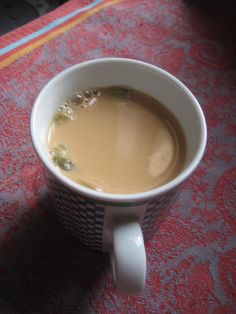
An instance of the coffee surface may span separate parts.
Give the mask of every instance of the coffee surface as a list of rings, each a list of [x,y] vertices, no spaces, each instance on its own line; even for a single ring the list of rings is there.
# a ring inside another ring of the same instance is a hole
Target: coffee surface
[[[179,123],[173,114],[154,98],[128,87],[113,86],[109,87],[84,90],[71,97],[67,102],[59,107],[49,128],[47,142],[51,157],[55,165],[59,167],[63,174],[75,182],[96,190],[111,193],[137,193],[149,190],[165,184],[177,176],[183,167],[186,150],[185,136]]]

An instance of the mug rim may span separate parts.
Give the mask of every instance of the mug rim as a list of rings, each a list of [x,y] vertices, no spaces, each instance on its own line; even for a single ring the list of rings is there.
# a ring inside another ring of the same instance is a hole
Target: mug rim
[[[74,65],[62,71],[51,78],[41,90],[35,101],[31,112],[30,123],[30,132],[33,145],[36,152],[39,158],[48,171],[61,183],[65,185],[70,189],[85,196],[85,197],[95,199],[99,201],[116,203],[127,202],[134,202],[143,201],[147,199],[152,199],[178,187],[182,183],[190,176],[197,167],[203,156],[205,150],[207,139],[207,128],[205,118],[201,107],[197,100],[190,90],[177,78],[165,70],[154,65],[139,60],[124,58],[115,58],[101,58],[85,61]],[[118,194],[96,191],[85,187],[73,181],[62,174],[58,170],[49,160],[45,153],[41,150],[37,139],[36,130],[34,126],[36,118],[36,112],[40,102],[40,100],[45,90],[49,88],[56,81],[60,79],[67,74],[87,65],[102,63],[114,63],[114,62],[130,63],[144,67],[158,72],[166,78],[176,85],[188,95],[193,103],[198,114],[198,118],[200,123],[201,135],[198,147],[194,157],[186,168],[179,173],[174,179],[159,187],[150,190],[137,193],[127,194]]]

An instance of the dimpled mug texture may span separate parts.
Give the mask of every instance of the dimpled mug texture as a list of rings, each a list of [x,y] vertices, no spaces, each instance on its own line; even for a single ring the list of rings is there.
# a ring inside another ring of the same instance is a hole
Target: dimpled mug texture
[[[97,201],[97,202],[90,198],[86,198],[82,195],[80,195],[69,189],[64,185],[60,183],[48,172],[45,177],[49,190],[50,195],[56,205],[56,209],[60,220],[67,230],[75,236],[84,244],[92,248],[92,249],[103,250],[103,230],[105,211],[106,206],[112,207],[114,203],[104,203]],[[141,225],[145,240],[148,240],[156,230],[161,222],[168,213],[168,210],[178,193],[178,188],[163,195],[156,200],[152,200],[144,205],[145,209],[145,213],[143,221]],[[123,206],[136,207],[135,203],[127,203]]]

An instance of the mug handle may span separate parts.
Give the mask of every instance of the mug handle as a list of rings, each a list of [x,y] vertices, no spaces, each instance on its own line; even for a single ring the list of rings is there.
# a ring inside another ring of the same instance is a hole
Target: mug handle
[[[125,294],[133,294],[140,293],[143,289],[145,285],[146,273],[146,256],[144,243],[142,231],[139,223],[135,221],[129,222],[118,222],[114,224],[112,229],[113,243],[113,247],[110,252],[110,256],[113,273],[113,276],[116,287],[119,291]]]

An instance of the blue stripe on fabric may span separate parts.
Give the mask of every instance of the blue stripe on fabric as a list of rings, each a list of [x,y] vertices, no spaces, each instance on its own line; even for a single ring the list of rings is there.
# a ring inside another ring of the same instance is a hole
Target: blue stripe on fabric
[[[94,0],[93,2],[88,5],[85,6],[85,7],[75,10],[69,14],[50,23],[46,26],[31,34],[26,36],[27,37],[22,38],[19,40],[1,49],[0,50],[0,55],[2,55],[20,46],[37,37],[49,31],[59,25],[63,23],[69,19],[73,17],[79,13],[83,12],[95,6],[99,3],[103,1],[101,0]]]

